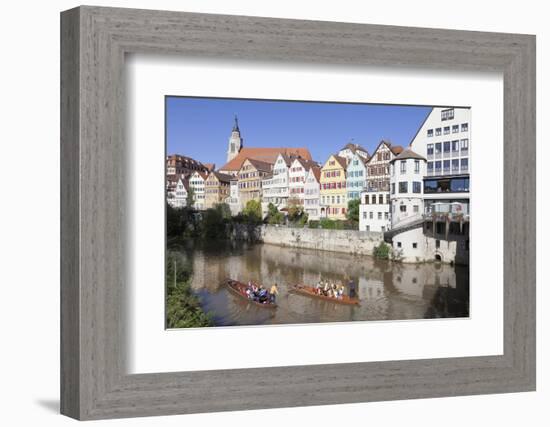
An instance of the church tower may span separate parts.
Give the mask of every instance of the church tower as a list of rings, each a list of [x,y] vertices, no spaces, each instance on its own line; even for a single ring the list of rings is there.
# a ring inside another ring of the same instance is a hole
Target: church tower
[[[227,154],[227,162],[231,161],[240,151],[243,146],[243,140],[241,136],[238,124],[238,119],[235,114],[234,124],[230,138],[229,138]]]

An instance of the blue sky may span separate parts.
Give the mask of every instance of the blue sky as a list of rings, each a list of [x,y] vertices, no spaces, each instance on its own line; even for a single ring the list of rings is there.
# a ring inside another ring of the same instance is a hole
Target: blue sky
[[[429,112],[431,107],[379,105],[373,104],[357,104],[274,101],[233,99],[166,97],[167,154],[182,154],[203,162],[215,163],[217,168],[225,164],[227,145],[232,128],[234,115],[238,116],[239,124],[245,147],[307,147],[315,160],[321,163],[351,140],[362,145],[371,153],[382,139],[390,140],[395,145],[408,145]]]

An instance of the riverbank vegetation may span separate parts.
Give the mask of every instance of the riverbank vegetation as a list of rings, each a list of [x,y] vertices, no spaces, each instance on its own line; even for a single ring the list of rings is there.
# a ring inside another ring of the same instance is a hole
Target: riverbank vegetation
[[[166,328],[182,328],[214,326],[212,316],[204,312],[200,305],[199,299],[193,292],[190,286],[192,273],[192,267],[186,258],[180,252],[168,251],[166,255],[166,274],[165,278],[166,288]]]
[[[253,228],[261,224],[278,225],[293,227],[304,227],[337,230],[358,230],[359,218],[359,200],[353,200],[349,201],[345,220],[337,220],[326,218],[318,220],[309,220],[308,215],[304,210],[303,205],[296,199],[290,198],[283,212],[270,202],[264,219],[261,204],[257,199],[248,201],[243,210],[236,215],[232,215],[229,205],[225,203],[220,203],[211,208],[202,211],[198,211],[186,207],[177,209],[167,205],[166,217],[167,221],[166,228],[168,244],[182,239],[210,239],[225,240],[230,238],[234,229],[238,225],[245,225]]]
[[[391,249],[389,245],[382,241],[379,245],[374,248],[373,254],[375,258],[387,260],[390,258]]]

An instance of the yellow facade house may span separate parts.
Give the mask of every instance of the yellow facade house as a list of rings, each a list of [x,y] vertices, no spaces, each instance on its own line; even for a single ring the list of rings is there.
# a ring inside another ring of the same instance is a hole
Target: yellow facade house
[[[320,184],[320,195],[321,217],[326,217],[332,219],[338,219],[342,220],[346,218],[347,205],[346,188],[346,172],[347,162],[346,158],[335,155],[331,155],[321,169]]]
[[[238,183],[241,206],[245,208],[248,201],[253,200],[261,201],[262,191],[262,179],[268,174],[272,173],[273,164],[253,159],[247,158],[243,163],[238,173]]]
[[[212,172],[208,177],[205,182],[205,209],[212,208],[217,204],[224,202],[230,193],[230,181],[233,177],[229,175],[224,174],[217,172]]]

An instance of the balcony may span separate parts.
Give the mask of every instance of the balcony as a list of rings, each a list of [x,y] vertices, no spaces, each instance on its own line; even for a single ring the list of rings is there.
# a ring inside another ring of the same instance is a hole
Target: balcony
[[[469,203],[451,202],[443,202],[441,203],[437,202],[425,207],[424,215],[424,219],[440,222],[452,221],[461,222],[469,222],[470,217],[469,208]]]

